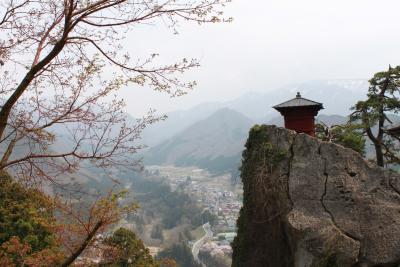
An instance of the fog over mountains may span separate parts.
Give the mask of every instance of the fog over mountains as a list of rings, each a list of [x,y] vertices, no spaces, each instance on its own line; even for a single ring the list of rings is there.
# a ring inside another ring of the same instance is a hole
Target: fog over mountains
[[[198,105],[188,110],[181,110],[168,113],[168,120],[150,126],[144,131],[143,140],[146,145],[153,146],[158,144],[177,134],[196,122],[206,118],[219,109],[223,108],[227,108],[238,111],[256,123],[266,123],[281,115],[271,107],[275,105],[292,98],[299,92],[305,97],[323,103],[325,109],[320,112],[320,114],[337,115],[345,116],[350,113],[349,108],[359,100],[364,99],[368,88],[368,82],[364,80],[329,80],[327,81],[313,81],[290,85],[265,93],[258,92],[248,93],[234,100],[221,103],[219,102],[210,102]]]
[[[271,107],[292,98],[299,92],[305,97],[324,104],[324,109],[317,119],[328,124],[338,124],[346,122],[346,117],[350,112],[349,108],[359,100],[365,99],[368,83],[363,80],[336,80],[334,81],[313,81],[299,84],[289,85],[267,93],[248,93],[237,99],[223,103],[212,102],[201,104],[189,110],[170,112],[167,120],[151,126],[145,130],[143,140],[150,148],[144,153],[144,164],[173,164],[179,166],[196,166],[217,172],[230,171],[238,167],[249,129],[256,123],[274,124],[279,126],[283,126],[283,117]]]
[[[184,130],[156,146],[153,147],[145,154],[144,163],[154,165],[167,164],[181,166],[197,166],[218,173],[223,171],[236,169],[239,163],[241,151],[249,130],[255,122],[233,109],[223,108],[218,110],[205,119],[198,121]]]

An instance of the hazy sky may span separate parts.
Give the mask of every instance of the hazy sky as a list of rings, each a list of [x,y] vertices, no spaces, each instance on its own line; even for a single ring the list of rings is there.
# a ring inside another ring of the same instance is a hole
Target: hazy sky
[[[128,104],[127,111],[136,117],[151,107],[163,112],[188,108],[202,102],[225,101],[233,99],[249,91],[259,91],[266,92],[287,84],[319,79],[368,79],[376,72],[386,69],[389,64],[400,65],[400,26],[399,19],[400,1],[396,0],[258,0],[235,0],[226,9],[227,15],[234,17],[234,22],[227,24],[211,24],[201,26],[183,23],[179,29],[179,34],[175,35],[162,24],[137,29],[127,40],[127,45],[131,54],[140,57],[155,52],[161,53],[161,60],[166,62],[185,57],[190,58],[195,57],[201,61],[201,67],[186,74],[182,77],[188,80],[195,79],[199,84],[193,92],[174,100],[160,93],[151,92],[148,88],[126,88],[121,93]]]

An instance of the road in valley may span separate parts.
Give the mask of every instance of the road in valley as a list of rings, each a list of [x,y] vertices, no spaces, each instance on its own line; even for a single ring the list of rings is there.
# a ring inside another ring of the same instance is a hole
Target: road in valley
[[[193,244],[192,251],[193,256],[196,262],[197,262],[203,266],[204,267],[206,267],[200,260],[198,257],[199,252],[200,248],[204,243],[207,239],[209,239],[213,237],[213,234],[211,230],[210,224],[207,222],[202,226],[205,232],[205,235],[198,240]]]

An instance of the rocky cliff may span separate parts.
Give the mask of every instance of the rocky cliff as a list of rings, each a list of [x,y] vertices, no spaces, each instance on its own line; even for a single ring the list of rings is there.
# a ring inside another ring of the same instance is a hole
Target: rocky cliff
[[[238,220],[238,235],[233,244],[233,266],[237,267],[300,266],[398,266],[400,262],[400,175],[380,168],[366,161],[357,153],[349,149],[285,129],[265,125],[252,127],[243,156],[241,175],[244,186],[244,204]]]

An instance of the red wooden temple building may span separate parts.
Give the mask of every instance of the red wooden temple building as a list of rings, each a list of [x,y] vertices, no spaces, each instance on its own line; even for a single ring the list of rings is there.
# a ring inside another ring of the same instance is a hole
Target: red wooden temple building
[[[295,98],[282,103],[273,107],[278,111],[284,116],[284,120],[285,128],[295,131],[299,133],[305,133],[312,136],[315,136],[315,116],[318,114],[319,110],[323,109],[323,104],[321,103],[306,99],[302,97],[299,92],[298,92]]]

